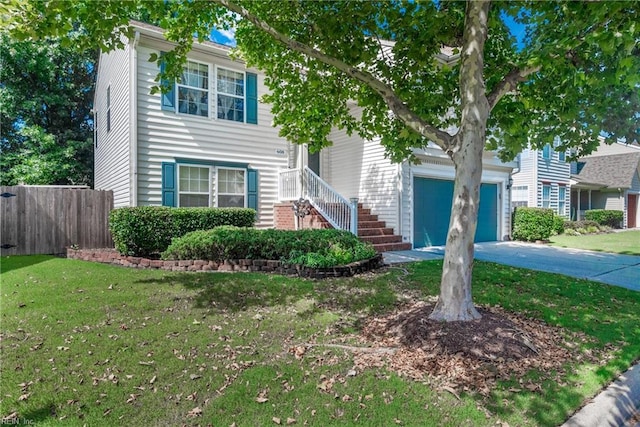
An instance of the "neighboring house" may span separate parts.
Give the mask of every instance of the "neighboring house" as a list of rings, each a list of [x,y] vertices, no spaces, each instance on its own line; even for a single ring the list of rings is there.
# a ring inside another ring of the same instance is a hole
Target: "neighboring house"
[[[623,228],[635,228],[640,220],[638,206],[640,195],[640,147],[619,142],[609,145],[602,143],[594,153],[575,162],[569,163],[565,153],[553,150],[560,144],[546,145],[543,150],[525,149],[519,156],[519,170],[513,174],[511,192],[512,207],[525,206],[551,208],[559,215],[569,219],[584,219],[584,211],[592,209],[622,210],[624,214]]]
[[[444,245],[450,216],[454,171],[451,159],[435,146],[415,151],[422,164],[416,165],[390,163],[378,141],[366,141],[337,130],[330,137],[335,144],[317,153],[310,153],[305,145],[289,144],[272,125],[270,107],[258,101],[267,90],[261,73],[229,58],[227,47],[208,42],[194,44],[182,78],[170,93],[150,95],[159,68],[147,59],[153,53],[160,54],[171,49],[160,28],[134,22],[135,37],[127,41],[124,49],[100,55],[94,108],[96,117],[95,188],[114,190],[114,206],[162,205],[175,206],[243,206],[257,209],[257,227],[293,227],[292,202],[302,196],[311,200],[313,205],[333,226],[348,229],[355,223],[352,219],[355,197],[361,204],[357,232],[382,250],[439,245]],[[486,152],[484,158],[479,221],[476,237],[478,241],[503,240],[510,235],[509,177],[515,163],[502,163],[492,152]]]
[[[552,209],[560,216],[569,218],[570,212],[570,165],[567,161],[566,153],[555,149],[560,143],[556,142],[553,146],[548,143],[542,150],[532,149],[525,149],[519,155],[519,169],[512,175],[511,198],[511,208],[522,206],[548,208]]]
[[[573,164],[571,173],[572,189],[571,193],[572,203],[572,210],[576,213],[575,217],[582,219],[586,210],[597,209],[619,210],[623,212],[623,228],[636,228],[640,222],[640,211],[637,206],[640,196],[640,146],[627,144],[618,142],[611,145],[601,144],[597,151]]]

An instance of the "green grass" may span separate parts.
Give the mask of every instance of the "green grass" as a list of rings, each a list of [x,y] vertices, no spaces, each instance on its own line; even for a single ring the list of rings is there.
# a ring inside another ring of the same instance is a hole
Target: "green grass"
[[[555,246],[605,252],[633,255],[640,255],[640,230],[632,230],[613,233],[576,236],[560,235],[550,237],[550,244]]]
[[[458,399],[446,391],[400,377],[383,369],[370,369],[353,376],[346,375],[353,365],[352,354],[332,347],[312,346],[300,360],[289,352],[290,347],[307,342],[350,342],[364,317],[393,310],[403,294],[420,298],[437,294],[442,261],[431,261],[407,265],[408,276],[399,268],[355,278],[317,281],[263,274],[181,273],[131,269],[45,256],[1,258],[1,365],[0,417],[16,412],[19,418],[43,425],[113,425],[275,425],[273,419],[295,419],[297,425],[345,425],[488,426],[504,421],[510,425],[556,425],[640,356],[640,293],[562,276],[478,262],[474,271],[474,296],[477,303],[497,305],[582,333],[594,339],[583,347],[604,351],[608,358],[599,366],[571,361],[563,380],[545,384],[540,392],[511,392],[512,384],[500,383],[488,398],[469,391]],[[333,386],[325,392],[318,385],[334,379]]]

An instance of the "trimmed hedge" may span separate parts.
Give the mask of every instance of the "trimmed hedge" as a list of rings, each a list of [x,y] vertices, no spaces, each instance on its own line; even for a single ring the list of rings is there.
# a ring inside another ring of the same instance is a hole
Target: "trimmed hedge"
[[[548,240],[554,230],[555,218],[554,210],[546,208],[519,207],[514,211],[513,226],[513,238],[517,240],[531,241],[544,240]]]
[[[255,220],[255,210],[240,208],[179,208],[148,206],[142,207],[129,207],[119,208],[111,211],[109,219],[109,226],[116,248],[122,255],[139,256],[148,256],[161,253],[170,245],[173,238],[179,237],[196,230],[204,230],[224,225],[232,225],[242,227],[253,227]]]
[[[623,221],[623,211],[615,210],[594,209],[592,210],[587,210],[585,213],[585,219],[587,220],[594,221],[600,225],[605,225],[614,228],[621,228]]]
[[[359,240],[356,236],[348,232],[334,229],[279,230],[269,229],[262,230],[229,226],[224,226],[204,231],[196,231],[175,239],[162,255],[163,260],[183,260],[196,259],[220,262],[232,259],[253,259],[278,260],[286,263],[319,268],[348,264],[352,262],[371,258],[377,254],[372,246]]]
[[[598,223],[594,221],[588,220],[581,220],[577,221],[565,221],[564,226],[565,230],[571,230],[586,229],[590,227],[594,227],[598,228]]]

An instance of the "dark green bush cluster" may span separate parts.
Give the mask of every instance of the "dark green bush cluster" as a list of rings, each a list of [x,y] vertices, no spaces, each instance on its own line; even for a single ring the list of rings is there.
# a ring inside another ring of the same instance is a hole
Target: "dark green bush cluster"
[[[176,238],[162,255],[163,259],[179,260],[198,259],[220,262],[232,259],[254,259],[279,260],[289,264],[297,264],[313,267],[331,267],[374,257],[376,253],[372,246],[361,241],[349,232],[331,229],[315,230],[301,230],[297,231],[285,230],[243,228],[226,226],[209,230],[192,232],[180,238]]]
[[[558,235],[564,233],[565,229],[565,220],[562,216],[554,215],[553,233],[551,234]]]
[[[526,207],[517,207],[514,213],[513,224],[513,239],[518,240],[529,241],[546,240],[550,237],[554,230],[555,221],[554,219],[555,215],[553,209]]]
[[[623,220],[623,211],[615,210],[593,209],[595,210],[587,210],[585,213],[585,219],[588,220],[594,221],[600,225],[605,225],[614,228],[621,228]]]
[[[116,209],[110,213],[109,226],[117,250],[123,255],[140,256],[148,256],[161,253],[169,246],[173,238],[182,236],[192,231],[209,229],[223,225],[232,225],[242,227],[250,227],[254,225],[255,219],[255,210],[239,208],[177,208],[150,206],[143,207],[128,207]]]
[[[598,228],[598,223],[594,221],[588,220],[581,220],[577,221],[565,221],[564,226],[565,230],[569,230],[586,229],[591,227],[595,227]]]
[[[596,222],[591,220],[581,220],[577,221],[569,221],[565,222],[565,234],[573,236],[598,233],[611,231],[611,227],[606,225],[600,225]]]

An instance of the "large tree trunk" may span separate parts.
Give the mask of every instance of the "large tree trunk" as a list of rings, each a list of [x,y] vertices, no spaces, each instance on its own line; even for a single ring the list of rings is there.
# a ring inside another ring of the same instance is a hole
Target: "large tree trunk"
[[[486,127],[489,109],[482,72],[484,43],[487,36],[487,25],[489,2],[467,2],[465,30],[461,55],[460,88],[461,110],[461,125],[449,154],[455,165],[455,181],[450,223],[446,244],[439,299],[429,318],[447,321],[472,320],[481,317],[473,304],[471,286],[474,251],[474,238],[477,225],[479,196],[482,172],[482,157],[485,141]]]

